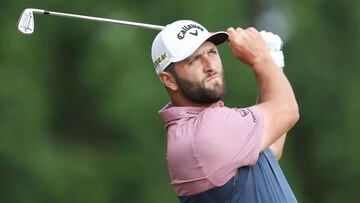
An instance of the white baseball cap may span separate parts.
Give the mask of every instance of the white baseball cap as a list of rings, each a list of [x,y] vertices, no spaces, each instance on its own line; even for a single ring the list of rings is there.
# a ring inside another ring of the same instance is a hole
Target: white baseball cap
[[[167,25],[155,38],[152,45],[152,60],[155,67],[156,73],[158,74],[171,64],[171,63],[178,62],[188,57],[192,54],[206,41],[212,41],[216,46],[224,42],[228,39],[228,34],[222,31],[213,33],[209,33],[203,26],[196,22],[189,20],[179,20]]]

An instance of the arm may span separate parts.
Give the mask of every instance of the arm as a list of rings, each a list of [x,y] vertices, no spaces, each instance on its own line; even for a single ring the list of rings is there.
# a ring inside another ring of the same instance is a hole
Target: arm
[[[286,138],[287,133],[286,135],[286,133],[284,134],[277,140],[272,144],[268,147],[271,149],[275,156],[277,160],[281,160],[280,159],[282,155],[285,142]]]
[[[277,160],[281,160],[280,159],[282,155],[285,142],[287,133],[283,134],[283,135],[268,147],[271,149],[275,156]],[[261,98],[259,94],[257,97],[256,104],[262,103],[261,102]]]
[[[263,112],[265,122],[264,127],[264,131],[260,146],[260,151],[268,147],[274,143],[292,127],[297,121],[299,117],[298,108],[296,100],[290,84],[284,74],[275,64],[268,50],[264,41],[258,31],[252,27],[245,30],[238,28],[235,31],[232,27],[227,30],[229,34],[229,46],[235,57],[247,65],[251,68],[259,86],[259,94],[262,100],[257,105]]]

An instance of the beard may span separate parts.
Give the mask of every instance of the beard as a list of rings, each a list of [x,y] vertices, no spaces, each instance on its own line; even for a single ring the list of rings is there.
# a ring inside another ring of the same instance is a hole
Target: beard
[[[205,104],[209,104],[214,103],[222,99],[225,94],[225,82],[223,73],[220,74],[221,83],[217,82],[214,85],[212,89],[210,88],[205,87],[204,83],[184,79],[180,78],[174,71],[173,75],[177,83],[180,90],[187,99],[193,102],[195,102]]]

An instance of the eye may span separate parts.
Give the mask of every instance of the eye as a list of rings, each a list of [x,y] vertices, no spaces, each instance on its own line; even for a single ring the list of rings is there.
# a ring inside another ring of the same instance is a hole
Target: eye
[[[216,49],[211,49],[210,51],[209,49],[209,54],[217,54],[218,53]]]
[[[199,61],[197,60],[201,57],[196,57],[192,59],[191,59],[189,63],[189,65],[191,65],[197,61]]]

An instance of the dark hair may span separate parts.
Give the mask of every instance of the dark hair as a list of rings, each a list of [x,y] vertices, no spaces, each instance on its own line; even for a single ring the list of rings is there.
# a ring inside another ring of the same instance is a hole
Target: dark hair
[[[175,66],[174,63],[170,63],[164,70],[164,71],[172,74],[176,74],[175,70]]]

